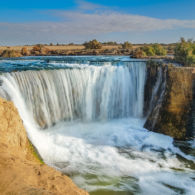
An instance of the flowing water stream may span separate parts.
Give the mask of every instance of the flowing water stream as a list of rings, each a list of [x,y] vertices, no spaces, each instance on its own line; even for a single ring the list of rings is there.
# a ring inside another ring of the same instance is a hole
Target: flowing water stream
[[[143,116],[144,98],[144,89],[146,78],[146,63],[143,61],[133,61],[126,57],[92,57],[44,57],[26,58],[18,60],[0,60],[0,67],[1,72],[0,79],[1,83],[0,92],[1,96],[6,98],[12,100],[18,109],[27,131],[29,138],[38,150],[41,156],[46,163],[67,174],[71,177],[78,186],[88,191],[93,195],[142,194],[165,194],[169,195],[180,194],[195,194],[195,176],[194,172],[195,168],[195,156],[194,151],[195,145],[193,140],[185,143],[188,147],[187,152],[180,147],[176,147],[171,137],[149,131],[143,128],[143,126],[147,116]],[[157,83],[153,91],[156,92],[159,84]],[[160,77],[156,82],[160,82]],[[160,71],[158,76],[161,77]]]

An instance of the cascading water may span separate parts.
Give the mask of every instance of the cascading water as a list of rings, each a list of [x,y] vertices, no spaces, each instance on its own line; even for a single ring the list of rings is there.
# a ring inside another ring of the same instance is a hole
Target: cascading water
[[[194,176],[194,157],[185,154],[172,144],[173,140],[170,137],[148,131],[143,128],[144,120],[143,112],[144,102],[144,87],[146,78],[146,66],[145,62],[124,62],[122,57],[116,60],[110,59],[104,62],[105,59],[88,57],[90,58],[78,62],[78,58],[73,58],[74,62],[70,63],[68,58],[50,58],[45,61],[44,58],[27,60],[15,61],[11,62],[20,70],[22,64],[27,71],[4,73],[0,76],[1,84],[1,88],[0,93],[13,101],[18,109],[23,120],[29,137],[38,150],[45,162],[63,172],[68,173],[78,185],[94,194],[117,194],[156,194],[157,190],[159,194],[193,194],[195,189]],[[161,76],[159,77],[153,91],[154,95],[159,89]],[[34,69],[44,69],[34,71]],[[12,63],[6,61],[7,64]]]
[[[21,94],[22,94],[28,108],[33,115],[34,118],[40,126],[51,126],[55,123],[64,120],[69,120],[82,119],[83,121],[106,120],[116,118],[122,118],[131,116],[138,117],[142,117],[143,105],[143,99],[145,75],[145,64],[139,64],[135,66],[131,64],[128,66],[94,66],[82,68],[55,70],[27,71],[10,73],[5,74],[3,79],[4,83],[8,82],[12,85],[18,86]]]

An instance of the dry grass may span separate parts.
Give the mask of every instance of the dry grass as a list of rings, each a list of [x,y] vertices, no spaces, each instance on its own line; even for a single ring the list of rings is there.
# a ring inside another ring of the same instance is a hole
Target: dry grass
[[[44,47],[50,50],[80,50],[86,48],[82,45],[61,45],[59,46],[56,45],[52,46],[46,46]],[[22,51],[20,50],[24,47],[26,47],[28,51],[32,50],[33,46],[0,46],[0,50],[4,50],[8,49],[18,51]],[[103,45],[102,49],[117,49],[121,46],[119,45]]]

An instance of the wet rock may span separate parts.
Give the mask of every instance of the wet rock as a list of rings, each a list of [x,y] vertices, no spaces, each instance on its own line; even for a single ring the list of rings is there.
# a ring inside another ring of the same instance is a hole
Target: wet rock
[[[148,118],[144,126],[146,128],[152,131],[165,134],[177,139],[183,140],[192,135],[192,124],[191,117],[192,113],[193,93],[193,74],[191,68],[177,67],[172,66],[168,65],[169,66],[164,66],[163,71],[164,78],[161,81],[161,87],[164,81],[165,86],[164,90],[163,97],[161,92],[157,93],[155,99],[161,101],[156,101],[151,109],[149,113]],[[147,112],[149,108],[150,101],[149,100],[152,95],[152,90],[155,84],[154,84],[157,80],[158,75],[157,73],[160,66],[152,66],[148,67],[148,74],[152,78],[147,79],[146,83],[145,92],[145,112]],[[165,71],[165,67],[167,67],[167,71]]]

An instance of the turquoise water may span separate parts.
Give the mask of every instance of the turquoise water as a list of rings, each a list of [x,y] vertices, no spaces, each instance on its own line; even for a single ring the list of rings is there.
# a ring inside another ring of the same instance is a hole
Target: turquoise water
[[[137,61],[143,61],[145,60],[133,59],[128,58],[130,57],[124,56],[48,56],[44,57],[27,57],[12,59],[5,59],[1,58],[0,61],[0,71],[3,72],[23,71],[26,70],[36,70],[53,69],[57,69],[70,68],[74,67],[78,65],[81,66],[92,65],[96,66],[109,65],[124,65],[130,63],[128,62]]]

